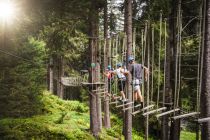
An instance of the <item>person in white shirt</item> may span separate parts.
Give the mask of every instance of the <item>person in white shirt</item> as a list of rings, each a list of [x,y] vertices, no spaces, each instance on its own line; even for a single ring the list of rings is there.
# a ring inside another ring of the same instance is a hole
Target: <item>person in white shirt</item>
[[[112,72],[117,76],[118,80],[118,86],[122,99],[123,102],[126,102],[127,100],[125,96],[124,89],[125,91],[126,82],[126,78],[125,74],[129,72],[124,68],[123,68],[121,63],[118,63],[117,65],[117,69]]]

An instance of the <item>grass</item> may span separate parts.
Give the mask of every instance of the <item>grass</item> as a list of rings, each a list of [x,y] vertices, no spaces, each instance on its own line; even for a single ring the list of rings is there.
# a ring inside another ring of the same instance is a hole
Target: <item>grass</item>
[[[185,131],[181,131],[180,138],[180,140],[196,140],[196,133]]]
[[[0,139],[3,140],[94,140],[95,138],[90,134],[89,129],[89,108],[84,104],[77,101],[66,101],[62,100],[55,96],[45,91],[40,99],[43,104],[42,110],[43,114],[34,116],[29,118],[20,118],[16,119],[12,118],[0,119]],[[113,140],[124,139],[121,133],[123,124],[121,119],[115,115],[111,115],[111,120],[112,128],[107,130],[103,129],[99,136],[99,140]],[[184,131],[182,131],[180,138],[182,140],[195,140],[196,136],[195,133]],[[132,136],[134,140],[143,140],[142,134],[133,130]]]
[[[84,104],[77,101],[64,101],[53,95],[45,91],[40,98],[43,104],[42,110],[43,114],[34,116],[29,118],[20,118],[16,119],[12,118],[0,119],[0,138],[4,140],[93,140],[94,138],[89,131],[89,111],[88,107]],[[103,129],[99,137],[100,140],[106,140],[123,139],[121,134],[122,126],[122,121],[116,116],[112,115],[111,118],[113,128],[107,130]],[[133,131],[133,140],[139,140],[143,139],[137,132]]]

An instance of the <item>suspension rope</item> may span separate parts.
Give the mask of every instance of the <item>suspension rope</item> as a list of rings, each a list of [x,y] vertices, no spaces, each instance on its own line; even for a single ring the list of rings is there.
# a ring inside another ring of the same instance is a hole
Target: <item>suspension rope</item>
[[[181,0],[180,0],[179,9],[179,21],[178,23],[179,27],[178,25],[179,34],[178,39],[179,37],[178,42],[179,40],[178,46],[179,44],[178,49],[179,53],[178,58],[179,62],[178,63],[179,67],[178,65],[179,68],[178,73],[179,74],[178,79],[178,87],[177,96],[176,107],[180,106],[179,105],[179,100],[181,88],[181,60],[182,46],[182,37],[181,39],[182,33],[182,20],[181,5]]]
[[[107,57],[106,54],[106,48],[107,42],[107,38],[105,38],[103,48],[103,61],[104,65],[103,74],[106,70],[105,62]],[[104,74],[103,79],[105,82],[105,76]],[[106,86],[107,90],[108,92],[108,88]]]
[[[198,53],[198,60],[197,75],[197,87],[196,102],[196,111],[199,112],[199,95],[200,91],[199,93],[200,87],[199,88],[200,77],[201,79],[200,74],[200,65],[201,57],[200,59],[201,55],[200,57],[201,51],[201,49],[202,45],[201,47],[202,42],[201,44],[202,40],[202,30],[201,32],[202,28],[201,29],[202,26],[202,18],[198,19],[200,20],[199,26],[200,24],[199,28],[200,26],[199,31],[199,38]],[[202,16],[202,7],[200,7],[200,16]]]
[[[166,92],[165,87],[166,89],[166,57],[167,53],[166,55],[167,40],[167,26],[166,19],[164,19],[164,53],[165,51],[164,55],[165,59],[164,57],[164,81],[163,86],[164,84],[163,91],[163,105],[166,105],[164,104],[165,102],[165,98]]]
[[[155,48],[154,39],[154,23],[152,26],[152,68],[151,72],[152,76],[151,74],[152,79],[150,80],[152,80],[151,83],[151,99],[149,100],[153,101],[154,87],[154,46]]]
[[[180,25],[179,26],[180,22],[180,14],[181,4],[181,0],[179,1],[178,12],[177,24],[178,32],[177,43],[176,47],[177,45],[176,50],[176,57],[175,72],[175,85],[174,100],[174,111],[176,107],[177,108],[178,105],[177,104],[178,99],[177,96],[178,92],[179,92],[177,87],[178,87],[177,83],[178,84],[177,80],[178,82],[178,70],[179,56],[180,56],[179,52],[179,48],[180,44],[179,46],[180,40],[180,27],[179,29]],[[174,117],[175,115],[175,110],[174,112]]]
[[[161,60],[160,61],[161,57],[161,52],[162,40],[162,36],[161,38],[162,34],[162,10],[160,13],[160,22],[159,20],[160,24],[159,41],[159,51],[158,66],[158,90],[157,105],[157,110],[159,106],[160,91],[160,68],[161,62],[160,64]]]
[[[142,59],[143,63],[142,65],[144,66],[145,64],[146,52],[147,46],[147,42],[148,28],[148,23],[146,20],[145,27],[144,40],[143,54],[143,61]],[[143,102],[145,98],[145,90],[144,92],[145,88],[144,85],[145,87],[145,81],[143,80],[143,85],[144,89],[142,90],[144,91],[143,98]],[[145,78],[145,73],[143,69],[143,79]],[[143,109],[144,107],[145,103],[144,105],[143,103]]]
[[[122,57],[121,58],[122,62],[124,62],[125,50],[125,36],[123,36],[123,40],[122,49]]]
[[[134,28],[133,33],[133,55],[135,62],[136,60],[136,55],[135,57],[136,53],[136,49],[135,51],[136,47],[136,28]],[[132,80],[132,100],[134,103],[135,99],[134,91],[135,81],[135,66],[132,68],[134,68],[133,72],[133,76],[134,78]],[[132,109],[132,112],[134,112],[134,106]],[[135,104],[134,105],[135,107]]]
[[[142,36],[141,34],[141,45],[142,51],[141,49],[142,57],[142,64],[144,67],[144,31],[142,28],[141,32]],[[142,73],[142,89],[141,87],[142,98],[144,98],[144,70]]]
[[[147,25],[149,29],[148,31],[149,33],[148,32],[148,37],[147,42],[148,40],[147,45],[147,56],[148,54],[147,59],[147,67],[149,72],[150,70],[150,35],[149,37],[150,33],[150,21],[148,21],[148,25]],[[150,97],[150,76],[148,72],[147,75],[148,73],[147,78],[147,97],[146,106],[149,106],[150,102],[149,104],[150,100],[149,101]],[[148,140],[149,130],[149,115],[147,115],[146,118],[146,139]]]
[[[201,92],[202,82],[203,70],[203,66],[204,52],[204,39],[206,38],[204,38],[206,27],[205,28],[206,13],[206,0],[203,0],[204,9],[203,20],[203,30],[202,35],[201,50],[201,59],[200,74],[200,80],[199,84],[200,82],[199,89],[199,97],[198,95],[199,99],[198,97],[199,103],[200,105],[200,100]]]

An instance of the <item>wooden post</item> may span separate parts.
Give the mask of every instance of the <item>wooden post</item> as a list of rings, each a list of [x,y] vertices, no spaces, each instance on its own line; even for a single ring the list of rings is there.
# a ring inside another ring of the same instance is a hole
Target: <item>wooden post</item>
[[[99,33],[98,29],[99,11],[98,4],[97,6],[98,1],[96,0],[91,0],[91,5],[89,15],[89,35],[91,38],[89,39],[90,57],[90,71],[89,82],[91,83],[95,83],[96,81],[97,74],[96,73],[96,67],[97,59],[96,54],[97,56],[96,50],[98,45],[98,41],[96,37],[98,37]],[[100,130],[99,123],[98,115],[97,110],[97,97],[96,92],[92,92],[90,95],[89,99],[90,105],[90,129],[92,134],[96,137],[98,137],[98,134]],[[90,90],[97,90],[96,88],[97,86],[92,85]]]
[[[127,68],[129,67],[128,60],[128,58],[131,54],[132,56],[132,0],[125,0],[125,18],[125,30],[127,37],[127,53],[126,57],[127,61]],[[132,117],[131,112],[132,114],[132,109],[130,109],[125,111],[125,118],[124,122],[125,128],[124,134],[125,136],[125,140],[132,140]],[[131,76],[130,73],[127,77],[127,97],[129,101],[132,101],[132,88],[130,84],[131,82]],[[131,107],[131,104],[127,106],[127,107]]]
[[[109,50],[109,46],[108,31],[108,15],[107,0],[105,0],[104,13],[104,31],[105,45],[104,60],[104,69],[105,71],[108,65],[109,60],[108,58]],[[105,95],[104,108],[104,126],[105,128],[109,128],[111,127],[110,118],[109,103],[109,97]],[[108,90],[108,80],[109,79],[105,78],[105,88]],[[109,92],[111,91],[109,91],[107,91]],[[108,93],[110,94],[112,93]]]
[[[100,98],[101,95],[97,93],[99,93],[98,89],[99,91],[99,87],[96,87],[97,91],[96,92],[96,99],[97,97],[96,102],[98,119],[99,131],[101,131],[102,127],[102,119],[101,104],[101,96]],[[100,82],[100,65],[97,61],[96,66],[96,82]]]

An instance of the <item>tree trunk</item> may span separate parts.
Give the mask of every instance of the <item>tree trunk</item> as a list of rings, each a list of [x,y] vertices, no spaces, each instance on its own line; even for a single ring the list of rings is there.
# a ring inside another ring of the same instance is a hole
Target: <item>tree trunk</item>
[[[64,99],[64,86],[61,82],[61,77],[65,76],[64,75],[64,60],[62,56],[60,56],[60,65],[59,72],[60,70],[59,74],[60,73],[59,79],[60,77],[59,82],[60,80],[59,84],[60,82],[60,94],[59,94],[61,99]]]
[[[175,32],[176,27],[175,22],[175,18],[172,18],[177,16],[176,14],[178,2],[177,0],[171,0],[171,8],[172,6],[170,17],[171,17],[169,23],[170,45],[171,50],[172,54],[171,57],[172,55],[171,59],[172,57],[171,66],[171,85],[176,85],[175,84],[175,74],[174,76],[175,71],[174,71],[176,68],[175,63],[176,65],[176,53],[178,50],[176,48],[176,30]],[[179,140],[180,136],[180,120],[173,120],[175,121],[171,121],[170,136],[170,140]],[[173,86],[172,91],[175,91],[174,86]],[[173,103],[175,103],[175,99],[173,99]],[[178,112],[175,114],[177,115],[180,113]],[[174,94],[173,92],[173,96],[174,98]]]
[[[128,58],[131,54],[132,56],[132,0],[125,0],[125,26],[126,24],[125,30],[127,37],[127,68],[129,67],[128,62]],[[127,140],[132,140],[132,117],[131,112],[132,114],[132,109],[130,109],[125,112],[125,118],[124,122],[125,128],[124,132],[125,138]],[[127,78],[127,97],[130,103],[132,100],[132,88],[130,84],[131,82],[131,75],[129,74]],[[127,106],[130,107],[131,107],[131,104]]]
[[[91,5],[89,15],[89,36],[91,37],[89,41],[90,53],[91,58],[90,59],[91,66],[90,71],[89,83],[93,83],[97,82],[97,75],[96,66],[95,66],[97,62],[97,55],[98,39],[95,37],[98,37],[99,33],[98,31],[99,25],[98,27],[99,17],[99,10],[97,6],[97,4],[98,0],[91,0]],[[89,97],[90,107],[90,129],[92,134],[96,137],[98,137],[98,134],[100,131],[99,123],[97,103],[97,94],[96,92],[92,92]],[[95,86],[91,86],[89,91],[94,90],[98,88]]]
[[[104,55],[105,55],[104,58],[104,69],[105,71],[108,65],[108,59],[109,49],[108,30],[108,15],[107,0],[105,0],[104,13],[104,36],[106,43]],[[109,97],[107,96],[105,96],[104,105],[104,127],[106,128],[110,128],[111,126],[110,121],[110,117],[109,102]],[[108,89],[108,80],[109,79],[105,78],[105,88]]]
[[[206,0],[206,4],[204,10],[205,8],[205,25],[204,25],[205,27],[203,31],[205,32],[204,37],[204,48],[203,65],[204,63],[203,68],[202,73],[203,71],[202,78],[201,95],[201,116],[202,118],[209,117],[210,117],[210,0]],[[201,125],[201,139],[204,140],[209,140],[210,138],[210,122],[206,122]]]
[[[101,131],[102,127],[102,117],[101,102],[101,96],[100,98],[101,95],[97,93],[97,100],[96,98],[97,104],[97,113],[98,117],[99,131]],[[100,82],[100,65],[97,61],[96,66],[96,76],[97,74],[96,78],[96,82]],[[96,87],[98,91],[99,88],[100,87]]]
[[[171,103],[172,101],[172,97],[171,80],[171,56],[172,52],[171,52],[173,47],[175,47],[175,43],[174,41],[175,37],[174,32],[174,18],[170,18],[169,23],[169,40],[168,38],[167,45],[168,43],[170,44],[166,46],[166,58],[165,75],[165,97],[163,97],[165,102],[166,103]],[[162,121],[161,139],[164,140],[168,140],[169,138],[169,115],[165,115],[167,116],[163,116]],[[170,17],[174,17],[174,8],[171,9]],[[172,109],[171,106],[166,104],[165,106],[167,107],[167,110],[171,110]],[[174,0],[171,5],[172,6],[174,7],[173,2],[174,4]]]
[[[53,92],[54,88],[54,84],[53,86],[54,83],[53,80],[54,82],[53,73],[53,59],[52,55],[50,59],[49,70],[49,90],[52,94]]]
[[[61,98],[62,100],[63,98],[63,96],[64,88],[61,82],[61,77],[62,77],[64,73],[63,64],[63,60],[62,56],[57,56],[57,96]]]
[[[57,82],[57,96],[60,97],[60,59],[58,55],[56,57],[56,73],[57,71],[56,75],[57,79],[56,78]]]

